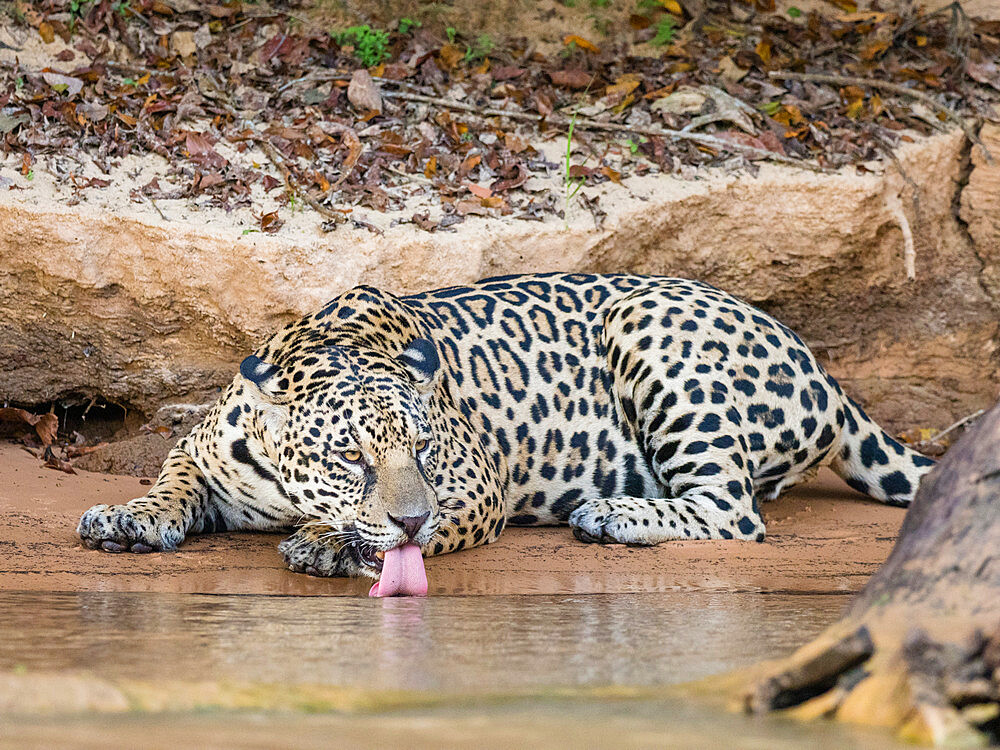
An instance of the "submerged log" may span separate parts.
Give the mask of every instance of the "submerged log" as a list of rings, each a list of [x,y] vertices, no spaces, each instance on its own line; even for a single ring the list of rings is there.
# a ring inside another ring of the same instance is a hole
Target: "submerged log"
[[[755,713],[778,711],[804,719],[824,717],[843,721],[891,727],[906,739],[923,743],[977,745],[1000,744],[1000,404],[973,426],[924,480],[907,515],[891,555],[854,600],[844,618],[790,657],[767,667],[741,695],[743,709]]]

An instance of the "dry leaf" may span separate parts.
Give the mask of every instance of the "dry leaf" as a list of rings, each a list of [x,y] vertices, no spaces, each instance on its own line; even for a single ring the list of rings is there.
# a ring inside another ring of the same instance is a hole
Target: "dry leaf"
[[[621,176],[620,172],[618,172],[607,166],[603,166],[601,169],[601,174],[608,178],[616,184],[620,184],[621,180]]]
[[[431,156],[427,161],[424,170],[424,176],[428,179],[432,179],[436,173],[437,169],[437,156]]]
[[[755,51],[765,65],[769,64],[771,57],[771,47],[766,38],[762,38],[755,48]]]
[[[738,82],[747,75],[749,71],[740,67],[728,56],[724,56],[719,62],[718,72],[724,78],[734,83]]]
[[[569,69],[567,70],[552,71],[547,73],[554,84],[575,89],[584,89],[590,84],[594,77],[593,75],[585,71],[578,69]]]
[[[54,41],[55,35],[53,26],[48,21],[43,21],[38,27],[38,32],[44,43],[49,44]]]
[[[41,415],[35,415],[22,409],[10,407],[0,408],[0,421],[15,422],[20,422],[28,426],[33,426],[43,445],[48,446],[55,440],[58,428],[58,419],[55,414],[49,413]]]
[[[278,231],[284,222],[279,218],[277,210],[263,214],[260,219],[260,230],[266,233],[274,233]]]
[[[452,70],[465,56],[465,51],[461,48],[455,45],[450,44],[446,44],[438,51],[438,58],[445,70]]]
[[[661,6],[665,8],[669,12],[676,15],[683,15],[683,10],[677,0],[658,0]]]
[[[83,86],[83,82],[79,79],[54,72],[43,72],[42,77],[49,86],[61,93],[65,93],[71,98],[80,92]]]
[[[492,189],[470,182],[466,182],[462,184],[478,198],[488,198],[492,197]]]
[[[701,111],[707,97],[696,89],[684,87],[667,96],[659,99],[651,104],[650,111],[672,114],[687,114]]]
[[[577,35],[566,35],[563,39],[563,43],[566,47],[573,43],[580,48],[593,53],[600,53],[600,49],[591,42],[584,38]]]

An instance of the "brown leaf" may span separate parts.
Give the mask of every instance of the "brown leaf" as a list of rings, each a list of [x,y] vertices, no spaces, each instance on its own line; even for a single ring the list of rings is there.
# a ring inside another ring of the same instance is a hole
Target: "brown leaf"
[[[366,69],[362,68],[354,72],[347,91],[348,100],[360,111],[382,113],[382,102],[380,94],[371,76]]]
[[[765,65],[769,64],[771,57],[771,47],[766,37],[763,37],[755,48],[755,51]]]
[[[35,415],[25,410],[11,407],[0,408],[0,421],[15,422],[20,422],[28,426],[33,426],[43,445],[48,446],[55,440],[58,427],[58,419],[55,414],[49,413],[41,415]]]
[[[452,70],[465,56],[465,51],[461,48],[455,45],[450,44],[446,44],[438,51],[438,60],[444,70]]]
[[[187,132],[185,136],[185,148],[192,159],[200,164],[217,168],[225,167],[229,162],[214,150],[212,140],[206,135],[202,133],[191,132]]]
[[[536,110],[544,117],[551,115],[553,111],[553,103],[550,97],[546,94],[542,92],[536,92],[533,98]]]
[[[529,171],[519,164],[515,165],[515,172],[514,176],[498,180],[491,184],[491,189],[493,193],[499,193],[507,191],[523,185],[527,180],[529,176]]]
[[[422,213],[414,213],[411,219],[412,222],[425,231],[433,231],[437,228],[438,224],[429,218],[429,213],[426,212]]]
[[[1000,67],[996,62],[974,63],[970,61],[966,65],[966,71],[969,76],[978,82],[991,86],[995,89],[1000,90]]]
[[[554,84],[574,89],[584,89],[589,85],[594,77],[592,74],[580,69],[570,69],[566,70],[552,71],[548,74]]]
[[[436,173],[437,169],[437,157],[432,155],[427,161],[424,170],[424,176],[428,179],[432,179]]]
[[[460,180],[464,180],[472,170],[476,168],[481,163],[482,157],[480,154],[471,154],[465,158],[459,167],[457,177]]]
[[[265,192],[269,192],[283,183],[274,177],[270,175],[264,175],[262,180],[262,184]]]
[[[363,147],[358,136],[354,130],[350,128],[344,128],[342,132],[342,143],[347,145],[348,153],[343,162],[341,175],[332,186],[330,190],[338,190],[350,175],[357,164],[363,150]]]
[[[580,48],[596,54],[600,54],[600,49],[591,42],[584,38],[577,35],[566,35],[563,39],[564,46],[568,46],[574,44]]]
[[[48,21],[43,21],[38,27],[38,32],[44,43],[49,44],[53,42],[55,37],[54,27]]]
[[[510,151],[515,154],[519,154],[529,148],[530,144],[525,140],[516,135],[509,133],[505,134],[504,146]]]
[[[880,56],[890,47],[890,40],[886,39],[876,39],[863,44],[860,50],[860,55],[863,60],[871,61]]]
[[[494,69],[492,73],[492,77],[494,81],[504,81],[518,78],[526,72],[525,68],[514,66],[502,66]]]
[[[59,458],[53,454],[50,454],[44,464],[44,467],[61,471],[68,474],[77,474],[70,463],[70,462]]]
[[[260,222],[260,230],[266,233],[276,233],[284,223],[278,216],[277,210],[261,215]]]
[[[492,196],[492,190],[474,183],[468,182],[464,182],[463,185],[476,196],[480,198],[488,198]]]
[[[601,168],[601,174],[608,178],[612,181],[616,183],[620,184],[621,178],[620,172],[616,171],[606,165]]]

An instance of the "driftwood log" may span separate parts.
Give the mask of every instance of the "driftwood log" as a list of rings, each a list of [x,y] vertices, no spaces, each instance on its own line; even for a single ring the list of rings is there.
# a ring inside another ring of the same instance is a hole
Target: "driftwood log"
[[[767,667],[739,697],[744,709],[756,713],[777,711],[804,719],[826,718],[893,728],[904,738],[921,743],[970,746],[1000,744],[1000,405],[981,418],[925,478],[907,515],[891,555],[854,600],[844,618],[789,658]]]

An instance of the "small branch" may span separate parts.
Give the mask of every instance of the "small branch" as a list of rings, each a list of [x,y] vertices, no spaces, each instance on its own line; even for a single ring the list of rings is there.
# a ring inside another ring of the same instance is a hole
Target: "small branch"
[[[925,441],[921,441],[916,446],[928,446],[937,443],[943,438],[955,430],[977,419],[985,413],[985,409],[981,409],[960,419],[933,437]]]
[[[296,185],[294,177],[281,156],[268,140],[259,134],[251,137],[261,148],[275,167],[282,173],[287,193],[292,196],[298,194],[306,204],[323,216],[340,224],[346,220],[345,216],[324,206],[307,194],[305,190]]]
[[[600,130],[631,133],[643,135],[663,137],[673,140],[686,140],[730,152],[759,158],[824,173],[831,173],[835,171],[821,166],[815,163],[786,156],[770,151],[731,142],[709,135],[660,128],[631,126],[617,123],[603,122],[586,118],[577,118],[574,125],[577,129]],[[565,127],[569,127],[570,119],[562,117],[554,118],[545,118],[539,115],[478,107],[460,102],[405,92],[381,92],[384,97],[424,103],[443,108],[467,112],[486,117],[505,117],[516,120],[535,122],[546,120]]]
[[[922,92],[897,84],[877,79],[835,75],[771,71],[769,77],[778,80],[792,80],[825,83],[839,85],[876,88],[913,98],[944,114],[950,119],[959,125],[968,138],[982,150],[987,163],[993,164],[992,154],[982,142],[976,133],[961,116],[932,97]]]
[[[149,196],[146,197],[163,221],[169,221],[157,204],[155,199]],[[90,408],[88,405],[88,409]]]

